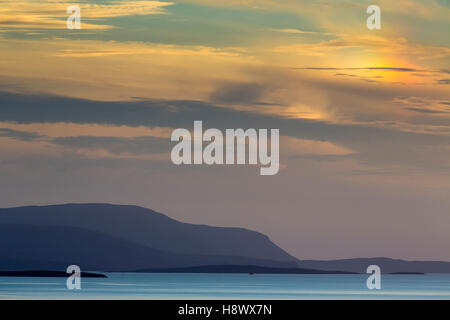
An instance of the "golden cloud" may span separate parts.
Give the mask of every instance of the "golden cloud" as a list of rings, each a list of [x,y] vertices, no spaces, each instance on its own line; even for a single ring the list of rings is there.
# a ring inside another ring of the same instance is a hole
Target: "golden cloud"
[[[9,28],[34,29],[66,29],[66,20],[69,16],[66,11],[68,6],[74,4],[65,1],[49,0],[39,2],[27,0],[27,1],[20,0],[18,1],[0,1],[0,27]],[[81,29],[104,29],[111,28],[111,26],[94,24],[85,22],[98,19],[134,15],[141,15],[162,14],[166,13],[164,8],[173,4],[169,2],[151,1],[123,1],[123,0],[100,5],[84,3],[77,4],[81,10]]]
[[[336,155],[341,156],[348,155],[356,153],[356,152],[331,142],[327,141],[322,141],[302,139],[291,137],[285,136],[280,137],[280,149],[287,153],[289,155]]]
[[[291,45],[279,46],[275,47],[274,51],[280,53],[295,53],[299,55],[324,56],[324,57],[343,49],[360,49],[365,52],[380,54],[396,54],[416,56],[419,59],[427,59],[446,58],[450,56],[450,48],[443,46],[435,46],[411,42],[402,37],[397,38],[367,35],[340,35],[338,39],[333,39],[316,43],[299,43]]]
[[[163,127],[150,127],[139,126],[135,127],[127,126],[103,125],[97,124],[81,124],[60,122],[56,123],[34,123],[26,124],[7,122],[0,122],[0,129],[8,129],[30,133],[52,138],[84,136],[106,137],[129,138],[148,136],[160,138],[169,138],[171,135],[172,129]]]

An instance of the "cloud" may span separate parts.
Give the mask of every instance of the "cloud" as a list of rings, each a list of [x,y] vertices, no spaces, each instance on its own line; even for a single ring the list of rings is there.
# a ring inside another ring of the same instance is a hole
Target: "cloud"
[[[211,94],[210,99],[217,102],[226,103],[250,104],[259,103],[262,98],[264,97],[266,92],[270,89],[266,86],[262,84],[254,83],[227,83],[222,85],[221,85]]]
[[[210,47],[128,42],[52,39],[52,40],[25,40],[0,39],[0,48],[2,55],[0,62],[0,82],[3,86],[10,87],[15,84],[29,92],[57,94],[100,100],[129,100],[133,97],[139,96],[150,99],[171,97],[175,99],[203,99],[210,93],[215,81],[230,81],[238,79],[243,72],[243,67],[247,68],[258,63],[240,50],[235,48],[216,48]]]
[[[0,137],[7,137],[12,138],[17,140],[28,141],[34,140],[40,137],[39,135],[32,132],[20,131],[15,130],[7,128],[4,127],[0,125]]]
[[[327,141],[308,140],[284,136],[280,138],[280,150],[282,150],[282,153],[288,156],[317,155],[315,156],[345,156],[350,155],[356,153],[351,150],[331,142]]]
[[[0,145],[5,153],[2,157],[2,163],[19,162],[30,157],[50,157],[61,160],[67,157],[82,159],[105,159],[151,161],[168,161],[170,157],[169,138],[165,134],[161,135],[158,128],[156,130],[142,127],[134,128],[122,126],[118,127],[94,125],[81,125],[70,123],[57,123],[53,124],[43,123],[19,124],[15,126],[22,129],[31,131],[21,131],[9,129],[5,127],[15,125],[9,123],[0,123]],[[149,133],[153,136],[135,136],[140,133]],[[65,133],[59,130],[65,128]],[[79,135],[84,133],[90,136]]]
[[[74,4],[66,1],[50,0],[39,1],[19,0],[17,1],[1,1],[0,12],[0,27],[9,28],[32,29],[66,29],[66,21],[69,15],[66,13],[67,7]],[[81,10],[81,29],[104,29],[111,28],[111,26],[88,23],[94,21],[101,21],[101,19],[125,16],[138,15],[143,15],[162,14],[166,13],[164,8],[174,4],[170,2],[150,1],[115,1],[103,4],[89,3],[77,3]]]
[[[277,29],[279,30],[275,30],[275,31],[283,33],[294,34],[317,34],[318,32],[309,31],[305,31],[298,29]]]
[[[25,134],[24,137],[28,135],[31,137],[44,137],[57,138],[83,136],[110,137],[127,138],[131,138],[143,136],[148,136],[160,138],[167,138],[171,136],[172,130],[169,128],[136,126],[132,127],[124,125],[119,125],[85,124],[66,122],[56,122],[52,123],[46,122],[21,123],[7,122],[0,122],[0,130],[11,134],[16,133]]]
[[[450,84],[450,79],[440,79],[436,82],[438,82],[438,84],[446,85]]]
[[[432,98],[421,97],[411,96],[405,97],[397,97],[393,100],[395,104],[405,106],[406,110],[432,115],[449,114],[450,112],[449,108],[446,106],[446,102],[438,99]]]
[[[271,114],[263,114],[219,107],[200,101],[146,101],[124,102],[106,102],[44,96],[29,96],[0,93],[1,104],[0,119],[4,122],[15,122],[20,126],[9,128],[23,129],[27,128],[32,132],[42,124],[44,129],[40,133],[48,132],[52,127],[49,123],[70,122],[81,126],[70,125],[77,133],[95,135],[94,128],[98,128],[98,134],[104,137],[80,138],[74,139],[64,136],[54,142],[79,147],[84,150],[103,143],[112,147],[113,143],[106,135],[111,134],[124,125],[123,132],[117,134],[114,141],[125,147],[127,142],[132,146],[135,142],[125,139],[145,139],[137,136],[146,130],[140,127],[155,128],[181,128],[192,129],[193,121],[201,119],[205,128],[217,128],[223,130],[227,128],[279,128],[281,135],[300,140],[288,140],[287,147],[294,152],[299,152],[304,147],[304,152],[319,155],[345,155],[357,158],[375,167],[385,164],[414,166],[431,170],[447,170],[448,163],[441,151],[429,153],[423,150],[432,146],[439,147],[450,145],[450,135],[447,122],[446,132],[442,132],[429,130],[425,133],[404,130],[404,124],[393,123],[379,127],[365,123],[358,124],[350,123],[342,124],[316,120],[287,118]],[[402,107],[409,99],[419,105],[419,101],[409,98],[400,98],[398,102]],[[164,136],[158,131],[154,131],[155,136]],[[411,152],[418,153],[414,158],[410,156]],[[445,108],[441,101],[434,102]],[[316,142],[305,142],[312,139]],[[109,125],[114,127],[108,131]]]
[[[450,56],[450,48],[443,46],[435,46],[411,41],[403,37],[382,36],[378,36],[359,34],[340,34],[334,39],[326,40],[315,43],[301,43],[278,46],[274,48],[274,52],[283,53],[294,53],[305,56],[324,56],[332,54],[336,54],[345,49],[359,49],[366,53],[371,53],[397,55],[406,55],[420,60],[441,59],[446,58]]]
[[[406,110],[408,110],[421,113],[435,114],[450,113],[450,112],[442,111],[440,111],[428,109],[423,108],[407,107]]]
[[[65,158],[68,154],[74,157],[92,159],[114,159],[119,160],[158,161],[170,159],[169,140],[172,132],[171,128],[137,126],[133,127],[123,125],[85,124],[80,124],[68,122],[36,122],[28,123],[0,122],[0,136],[4,151],[15,150],[20,146],[31,151],[22,150],[16,154],[11,154],[6,157],[7,162],[22,157],[39,156],[38,149],[42,148],[42,155],[51,156],[55,158]],[[18,145],[13,147],[15,141],[19,141]]]
[[[181,0],[180,2],[201,4],[204,5],[224,7],[238,7],[251,9],[272,10],[277,11],[281,10],[294,11],[304,10],[308,12],[314,11],[319,13],[325,10],[359,8],[365,8],[372,3],[367,0],[363,0],[327,1],[290,0],[281,1],[271,0],[231,0],[224,2],[220,2],[212,0]],[[433,13],[441,13],[442,8],[446,8],[445,4],[440,4],[434,0],[399,0],[395,2],[384,0],[378,0],[378,4],[390,12],[406,12],[412,15],[433,17]]]
[[[135,159],[149,160],[154,159],[145,157],[147,155],[167,155],[163,160],[170,161],[170,138],[160,138],[148,136],[135,137],[131,138],[108,137],[96,136],[73,136],[71,137],[63,137],[52,139],[49,142],[71,149],[83,154],[83,152],[93,155],[95,151],[101,150],[103,154],[108,154],[111,159],[115,154],[120,158],[124,157],[131,158],[133,155]],[[162,158],[158,157],[155,159],[159,160]]]
[[[393,67],[360,67],[346,68],[326,67],[305,67],[303,68],[295,68],[293,69],[306,70],[319,70],[317,71],[325,70],[329,71],[330,70],[383,70],[388,71],[407,72],[429,72],[424,70],[419,70],[411,68]]]
[[[88,49],[63,49],[56,53],[56,56],[61,57],[70,57],[83,58],[119,55],[163,55],[192,56],[209,56],[213,55],[220,56],[237,57],[240,53],[232,48],[228,49],[219,49],[211,47],[199,46],[179,46],[175,45],[153,44],[131,43],[103,43],[104,46],[109,47],[106,49],[101,49],[95,46],[93,42],[86,41],[87,47],[93,47],[92,50]]]
[[[61,157],[64,153],[71,153],[79,157],[96,158],[148,160],[169,160],[170,149],[172,145],[170,138],[172,130],[168,128],[155,128],[106,125],[66,123],[61,122],[53,123],[22,123],[0,122],[0,137],[6,137],[14,140],[34,142],[38,145],[45,145],[47,149],[54,145],[60,148],[53,148],[54,154],[58,149]],[[280,137],[282,155],[292,157],[309,155],[320,156],[344,156],[353,154],[355,152],[331,142],[302,139],[285,136]]]

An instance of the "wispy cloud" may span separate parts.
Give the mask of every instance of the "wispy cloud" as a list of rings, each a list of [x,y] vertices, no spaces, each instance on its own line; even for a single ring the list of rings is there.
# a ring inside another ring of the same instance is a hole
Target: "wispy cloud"
[[[423,70],[419,70],[412,68],[392,67],[362,67],[346,68],[326,67],[304,67],[302,68],[295,68],[293,69],[306,70],[357,70],[384,70],[388,71],[409,72],[428,72],[430,71]]]
[[[294,34],[316,34],[319,32],[309,31],[305,31],[298,29],[280,29],[276,30],[273,31],[275,31],[283,33]]]
[[[0,27],[9,28],[32,29],[65,29],[68,15],[66,12],[68,6],[74,4],[66,1],[52,0],[37,1],[25,0],[19,0],[17,1],[0,1]],[[162,14],[166,13],[164,8],[173,4],[172,2],[149,1],[127,1],[119,0],[103,4],[87,3],[85,2],[77,4],[81,8],[82,24],[82,29],[105,29],[113,27],[108,25],[89,23],[95,21],[101,21],[101,19],[125,16],[138,15],[143,15]]]
[[[30,123],[26,124],[22,123],[6,122],[0,122],[0,129],[11,134],[20,132],[28,134],[31,137],[41,137],[43,136],[53,138],[84,136],[130,138],[144,136],[149,136],[161,138],[167,138],[171,136],[172,128],[154,127],[134,126],[134,127],[122,125],[123,126],[94,124],[80,124],[67,122],[45,123]]]
[[[416,42],[412,42],[402,37],[398,38],[356,34],[351,35],[340,35],[339,38],[323,41],[316,43],[302,43],[276,47],[274,52],[292,52],[300,55],[325,56],[337,51],[345,49],[359,49],[367,53],[401,54],[405,55],[414,56],[419,60],[443,58],[450,56],[450,48],[443,46],[435,46]]]

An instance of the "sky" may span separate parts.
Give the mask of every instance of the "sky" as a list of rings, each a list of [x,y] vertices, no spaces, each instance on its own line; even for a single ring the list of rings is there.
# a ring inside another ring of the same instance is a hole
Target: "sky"
[[[319,0],[233,0],[118,1],[0,0],[0,207],[81,202],[99,202],[142,205],[184,222],[247,228],[265,233],[277,244],[300,259],[324,259],[383,256],[408,259],[450,260],[450,7],[447,0]],[[194,120],[202,120],[204,128],[276,128],[280,130],[280,172],[273,176],[261,176],[256,165],[175,166],[170,159],[172,131],[178,127],[192,130]],[[81,29],[70,30],[66,28],[67,6],[75,4],[81,8]],[[366,25],[368,5],[377,4],[381,10],[381,30],[369,30]]]

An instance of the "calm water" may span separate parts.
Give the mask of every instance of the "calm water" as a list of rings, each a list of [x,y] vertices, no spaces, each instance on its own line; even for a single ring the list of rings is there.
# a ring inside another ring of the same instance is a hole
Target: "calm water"
[[[450,274],[418,275],[382,275],[382,290],[376,291],[371,291],[366,288],[367,275],[258,275],[236,274],[144,274],[122,273],[108,273],[108,278],[94,279],[82,279],[81,290],[66,290],[66,278],[28,278],[0,277],[0,299],[450,299]]]

